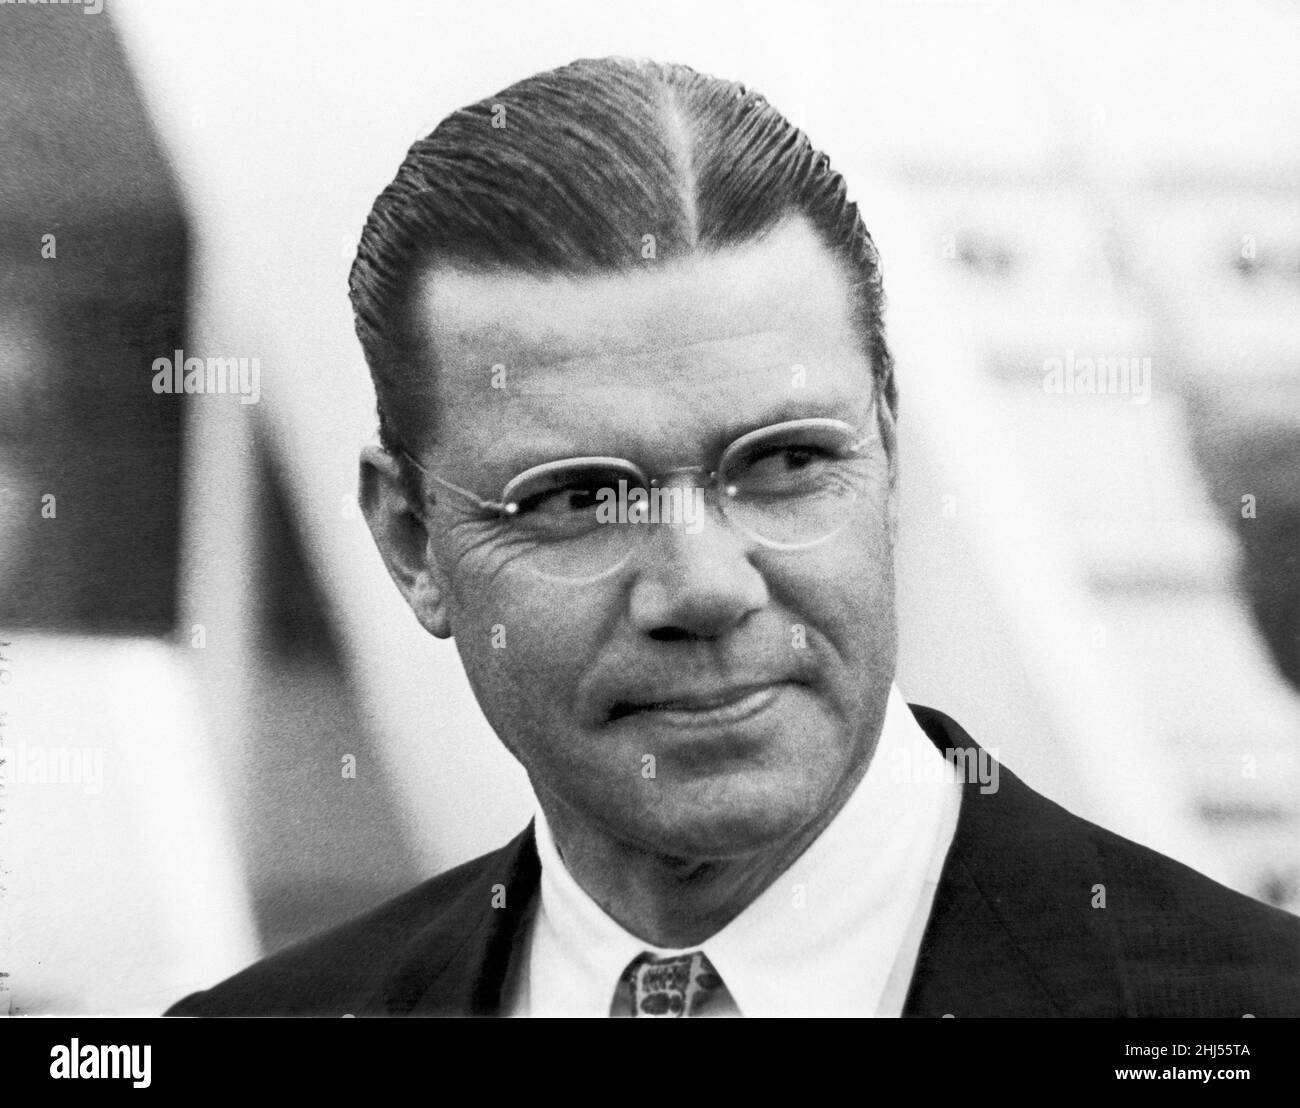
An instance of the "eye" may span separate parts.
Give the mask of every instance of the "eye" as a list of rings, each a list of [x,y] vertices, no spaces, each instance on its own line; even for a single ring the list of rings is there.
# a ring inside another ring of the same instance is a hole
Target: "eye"
[[[803,439],[757,443],[729,464],[725,481],[737,490],[737,495],[764,496],[792,495],[816,490],[853,455],[845,445]]]
[[[619,494],[620,481],[636,484],[626,471],[604,465],[545,468],[534,474],[526,474],[510,492],[510,504],[515,505],[511,517],[516,524],[539,534],[563,536],[583,533],[602,522],[601,506],[610,504]]]
[[[820,447],[801,444],[788,444],[769,448],[749,454],[740,467],[733,471],[732,483],[750,492],[778,492],[784,489],[794,490],[804,487],[810,479],[815,478],[832,458]]]
[[[765,452],[757,461],[758,463],[769,462],[788,471],[796,471],[803,469],[816,462],[832,457],[824,448],[812,445],[792,444]]]
[[[516,500],[517,514],[521,516],[531,516],[547,514],[558,515],[589,511],[599,504],[600,485],[586,480],[572,482],[563,486],[534,490]]]

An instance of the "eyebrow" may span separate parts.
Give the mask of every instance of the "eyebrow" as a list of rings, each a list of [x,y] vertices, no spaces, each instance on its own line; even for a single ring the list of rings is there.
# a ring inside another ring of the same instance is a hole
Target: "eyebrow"
[[[726,422],[708,436],[705,446],[695,457],[673,460],[672,464],[706,463],[717,458],[728,445],[751,431],[776,424],[807,418],[839,419],[866,432],[865,419],[869,417],[870,395],[837,393],[830,395],[787,396],[756,413]],[[645,452],[640,450],[583,448],[573,440],[556,435],[518,452],[485,462],[485,467],[505,473],[503,481],[497,483],[497,492],[502,483],[535,466],[553,461],[579,457],[620,457],[638,464],[636,456]]]
[[[860,420],[865,420],[869,414],[871,393],[865,398],[840,394],[813,396],[789,396],[754,415],[727,423],[710,445],[719,451],[743,435],[766,426],[800,419],[815,418],[837,419],[857,427]]]

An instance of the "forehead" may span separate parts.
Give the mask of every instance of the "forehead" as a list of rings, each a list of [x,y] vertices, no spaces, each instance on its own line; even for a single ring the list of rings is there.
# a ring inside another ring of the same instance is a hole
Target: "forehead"
[[[793,220],[759,241],[625,274],[538,277],[516,272],[485,274],[439,269],[426,274],[417,293],[414,322],[432,362],[430,408],[440,446],[474,448],[483,459],[527,453],[605,453],[638,438],[689,451],[688,438],[760,420],[765,412],[788,410],[792,415],[849,414],[870,392],[870,367],[854,328],[850,286],[835,259],[804,221]]]

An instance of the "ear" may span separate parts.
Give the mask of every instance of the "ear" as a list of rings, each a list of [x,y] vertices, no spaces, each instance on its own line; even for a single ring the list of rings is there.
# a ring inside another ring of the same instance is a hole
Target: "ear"
[[[434,637],[447,638],[452,634],[447,611],[448,584],[428,549],[428,536],[421,507],[408,499],[398,459],[377,445],[369,445],[363,449],[360,460],[359,501],[365,519],[390,575],[421,624]]]
[[[882,402],[878,407],[877,422],[889,467],[889,482],[887,496],[887,505],[888,527],[892,544],[896,547],[897,543],[899,508],[899,466],[897,418]]]

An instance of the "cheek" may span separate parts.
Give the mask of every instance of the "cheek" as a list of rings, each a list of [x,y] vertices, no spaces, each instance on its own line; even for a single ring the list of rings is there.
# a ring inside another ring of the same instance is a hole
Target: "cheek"
[[[469,606],[474,598],[490,595],[495,589],[509,587],[498,582],[502,575],[517,574],[520,560],[526,560],[531,548],[521,537],[493,522],[476,520],[462,520],[448,527],[438,540],[431,539],[430,555],[437,559],[445,574],[452,582],[454,591],[466,598],[462,606]]]
[[[791,608],[796,618],[804,619],[824,639],[855,681],[864,671],[879,672],[882,667],[892,667],[896,646],[893,550],[884,527],[876,526],[839,537],[820,551],[806,555],[804,563],[790,567],[782,600]]]
[[[532,579],[510,580],[505,575],[454,591],[452,628],[464,665],[486,716],[494,723],[523,719],[554,718],[570,709],[574,693],[593,653],[599,650],[601,628],[607,623],[603,605],[589,590]]]

